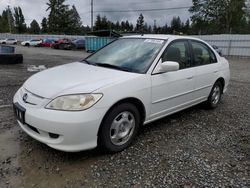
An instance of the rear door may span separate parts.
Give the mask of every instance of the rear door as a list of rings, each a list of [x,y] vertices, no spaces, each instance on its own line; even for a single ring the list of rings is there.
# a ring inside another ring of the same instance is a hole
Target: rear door
[[[194,86],[194,80],[193,80],[195,72],[192,67],[190,55],[190,49],[187,40],[176,40],[170,43],[163,54],[159,63],[166,61],[173,61],[178,62],[180,66],[180,70],[172,72],[163,73],[157,74],[152,74],[152,96],[151,119],[155,119],[161,117],[179,110],[191,105],[194,98],[193,96]]]
[[[193,63],[195,67],[195,79],[194,77],[195,85],[195,89],[194,96],[196,100],[206,100],[211,90],[213,85],[218,77],[218,66],[217,59],[214,53],[210,48],[209,46],[204,43],[200,41],[193,40],[189,40],[192,51]]]

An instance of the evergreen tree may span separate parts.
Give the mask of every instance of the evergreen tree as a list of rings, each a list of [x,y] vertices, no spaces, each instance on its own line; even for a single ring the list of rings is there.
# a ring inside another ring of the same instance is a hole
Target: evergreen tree
[[[181,32],[182,27],[182,23],[180,17],[179,16],[177,17],[173,17],[173,18],[171,22],[171,29],[172,33]]]
[[[35,20],[33,20],[30,25],[29,31],[31,32],[29,33],[35,34],[39,34],[40,32],[40,27],[37,21]]]
[[[101,17],[100,15],[97,15],[94,27],[94,30],[109,30],[112,24],[113,25],[115,24],[113,24],[109,21],[107,20],[106,16]]]
[[[24,15],[23,16],[22,9],[19,7],[14,7],[14,23],[15,31],[18,33],[22,33],[26,32],[27,27],[26,29],[26,27]]]
[[[144,28],[144,16],[141,14],[140,14],[137,20],[136,27],[136,31],[139,32],[143,32]]]
[[[48,7],[46,11],[50,11],[48,18],[48,26],[49,32],[58,33],[64,33],[68,30],[67,25],[69,21],[68,19],[69,17],[69,5],[65,5],[65,0],[49,0],[49,2],[47,4]]]
[[[126,20],[125,23],[125,31],[128,31],[126,32],[131,31],[130,29],[130,25],[128,20]]]
[[[5,33],[5,32],[9,32],[9,27],[8,18],[8,14],[6,10],[5,9],[0,17],[0,32]]]
[[[106,16],[103,16],[101,19],[101,30],[108,30],[109,28],[109,21],[108,21]]]
[[[124,31],[122,32],[126,31],[126,25],[124,21],[122,21],[121,24],[121,31]]]
[[[134,26],[131,22],[130,24],[130,28],[129,26],[131,32],[132,31],[134,30]]]
[[[193,6],[188,10],[193,14],[191,18],[194,28],[196,32],[208,34],[211,33],[229,33],[240,32],[242,28],[246,25],[246,12],[244,11],[245,5],[245,0],[205,0],[207,1],[201,0],[193,0]]]
[[[12,12],[10,8],[5,8],[7,9],[3,10],[2,15],[0,19],[0,32],[13,32],[14,28],[14,20]]]
[[[148,28],[148,33],[151,34],[152,32],[152,26],[150,24]]]
[[[117,21],[114,28],[116,31],[120,31],[120,23],[121,22]]]
[[[94,30],[101,30],[102,28],[102,20],[100,15],[98,14],[96,17],[95,25],[94,26]]]
[[[183,33],[188,34],[189,34],[190,30],[190,22],[188,18],[183,28]]]
[[[78,34],[81,30],[82,23],[81,20],[80,16],[77,11],[76,7],[74,5],[71,7],[73,8],[68,11],[68,22],[67,26],[68,30],[67,33],[72,34]]]
[[[41,25],[41,32],[44,33],[48,33],[48,30],[47,19],[45,16],[42,20]]]

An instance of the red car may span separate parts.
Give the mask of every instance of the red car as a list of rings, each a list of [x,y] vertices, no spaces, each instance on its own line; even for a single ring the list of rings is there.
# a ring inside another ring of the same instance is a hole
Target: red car
[[[51,47],[52,45],[55,41],[54,39],[50,39],[46,38],[47,39],[43,39],[41,43],[40,42],[39,46],[44,47]]]
[[[51,48],[58,49],[62,49],[67,50],[72,49],[73,45],[71,40],[69,39],[60,39],[56,41],[51,45]]]

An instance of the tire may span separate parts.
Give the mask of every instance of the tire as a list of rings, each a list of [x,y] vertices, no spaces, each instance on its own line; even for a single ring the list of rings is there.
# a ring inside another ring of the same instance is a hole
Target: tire
[[[23,58],[22,54],[0,54],[0,64],[19,64],[23,63]]]
[[[122,151],[123,150],[131,145],[137,134],[139,128],[140,122],[140,115],[138,110],[133,104],[127,103],[123,103],[111,109],[105,117],[101,125],[98,136],[98,146],[99,146],[105,151],[113,153]]]
[[[59,44],[58,49],[63,50],[65,49],[65,44]]]
[[[15,45],[17,45],[16,41],[14,44]]]
[[[72,50],[77,50],[78,49],[76,45],[74,44],[72,44],[71,47]]]
[[[222,97],[223,89],[221,82],[217,81],[212,88],[212,89],[209,96],[207,101],[206,102],[206,107],[210,109],[212,109],[217,108],[219,103],[220,103]]]
[[[31,45],[28,43],[26,43],[25,46],[28,47]]]

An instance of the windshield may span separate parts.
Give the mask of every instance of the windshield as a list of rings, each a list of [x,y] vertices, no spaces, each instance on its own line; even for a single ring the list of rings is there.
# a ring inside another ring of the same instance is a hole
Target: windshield
[[[157,55],[164,43],[164,40],[148,39],[141,39],[129,38],[125,39],[120,39],[115,41],[97,52],[85,60],[90,63],[98,66],[102,66],[110,68],[116,68],[122,70],[139,73],[144,73],[147,71],[155,57]]]

